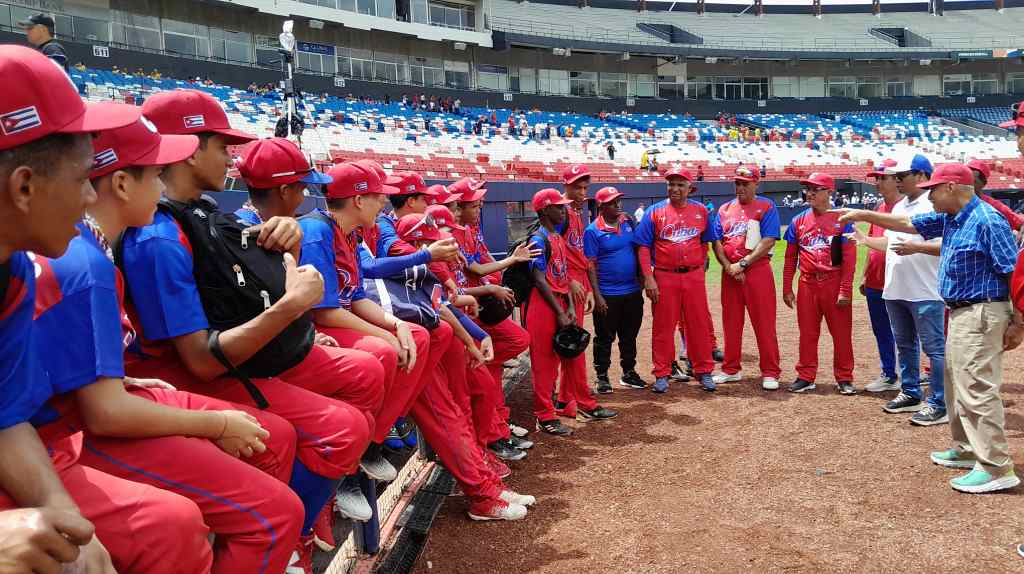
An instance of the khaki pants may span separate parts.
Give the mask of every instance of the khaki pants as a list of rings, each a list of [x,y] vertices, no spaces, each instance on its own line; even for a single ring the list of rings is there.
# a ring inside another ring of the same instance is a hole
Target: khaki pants
[[[1004,408],[1000,393],[1002,378],[1003,337],[1012,315],[1012,308],[1010,302],[992,302],[978,304],[950,311],[946,351],[945,378],[945,394],[950,427],[955,448],[960,452],[974,456],[985,471],[996,477],[1001,477],[1013,469],[1004,429]]]

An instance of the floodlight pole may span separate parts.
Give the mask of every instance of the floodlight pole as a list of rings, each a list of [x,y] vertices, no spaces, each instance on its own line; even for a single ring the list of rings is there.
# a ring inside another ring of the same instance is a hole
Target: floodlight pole
[[[295,23],[291,20],[287,20],[283,23],[282,32],[279,36],[279,41],[286,66],[286,78],[284,94],[287,111],[287,126],[286,137],[290,138],[292,134],[292,121],[295,114],[294,89],[293,78],[293,69],[294,53],[296,42],[292,30]]]

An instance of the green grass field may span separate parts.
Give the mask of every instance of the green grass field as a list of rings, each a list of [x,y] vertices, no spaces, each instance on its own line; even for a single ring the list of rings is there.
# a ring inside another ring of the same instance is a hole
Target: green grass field
[[[784,258],[787,242],[780,240],[776,245],[771,263],[776,279],[776,284],[781,287]],[[854,299],[861,299],[865,298],[859,292],[858,286],[861,284],[866,263],[868,249],[864,247],[857,247],[857,265],[854,283]],[[707,285],[720,286],[722,273],[721,266],[709,249],[710,266],[707,276]],[[867,232],[867,224],[858,224],[862,231]],[[781,233],[785,235],[785,226]]]

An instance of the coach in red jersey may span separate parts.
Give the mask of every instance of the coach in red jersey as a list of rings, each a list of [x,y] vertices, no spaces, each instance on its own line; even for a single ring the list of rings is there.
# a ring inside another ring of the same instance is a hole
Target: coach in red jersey
[[[776,327],[776,293],[774,276],[770,263],[773,248],[780,235],[779,215],[773,200],[757,195],[759,176],[757,169],[741,166],[736,170],[734,178],[736,199],[720,206],[713,221],[717,239],[713,244],[714,254],[723,267],[721,287],[722,321],[725,338],[725,355],[721,374],[714,377],[715,384],[741,381],[740,366],[743,336],[744,308],[749,313],[758,346],[762,385],[765,390],[776,390],[779,386],[778,378],[781,374]]]
[[[821,173],[813,173],[801,182],[805,187],[806,201],[810,207],[794,217],[785,234],[787,245],[783,278],[784,303],[791,308],[796,307],[799,332],[799,357],[797,365],[797,378],[789,387],[789,392],[804,392],[814,389],[818,363],[818,340],[823,316],[833,339],[834,355],[834,372],[839,392],[848,395],[857,393],[852,384],[854,361],[852,342],[852,283],[856,263],[854,243],[846,238],[844,234],[853,232],[852,224],[840,225],[837,213],[831,212],[831,197],[835,190],[835,183],[831,176]],[[798,266],[801,274],[797,295],[792,292],[792,282]]]
[[[639,224],[633,240],[639,247],[640,268],[644,278],[644,288],[654,307],[653,336],[653,375],[657,378],[652,390],[657,393],[668,391],[668,379],[675,354],[674,333],[682,316],[686,336],[687,350],[694,372],[705,390],[714,391],[716,387],[711,374],[714,367],[712,356],[712,323],[708,307],[704,274],[707,257],[707,243],[716,240],[706,207],[688,198],[693,178],[687,170],[676,167],[666,172],[668,198],[648,208]]]

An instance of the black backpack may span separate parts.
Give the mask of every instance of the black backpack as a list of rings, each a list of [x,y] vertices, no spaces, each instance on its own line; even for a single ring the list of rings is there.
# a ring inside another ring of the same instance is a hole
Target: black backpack
[[[534,284],[529,262],[518,262],[505,269],[502,276],[502,285],[513,292],[516,306],[521,306],[527,303]],[[539,220],[532,222],[527,229],[525,236],[512,243],[507,251],[510,255],[520,246],[528,243],[540,227]],[[551,250],[549,242],[545,241],[543,246],[545,259],[550,258]]]
[[[307,312],[288,326],[249,359],[240,365],[231,365],[221,351],[217,340],[219,332],[239,326],[258,316],[284,296],[285,290],[285,273],[282,253],[260,249],[256,244],[256,237],[244,232],[250,226],[233,215],[220,212],[215,201],[206,195],[187,204],[162,197],[157,208],[173,217],[191,244],[193,260],[193,273],[203,308],[210,326],[210,350],[232,375],[242,381],[260,408],[267,408],[266,399],[248,379],[273,377],[301,363],[312,349],[315,333],[311,313]],[[114,253],[118,266],[123,265],[122,253]]]

